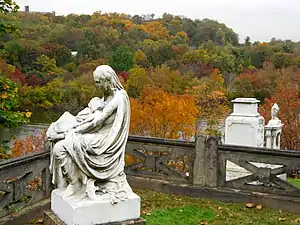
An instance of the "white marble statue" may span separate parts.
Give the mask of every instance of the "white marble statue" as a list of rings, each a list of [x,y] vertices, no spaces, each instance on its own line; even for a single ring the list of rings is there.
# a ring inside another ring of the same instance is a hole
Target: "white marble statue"
[[[127,199],[129,195],[133,194],[132,190],[127,181],[124,172],[124,165],[125,149],[129,131],[130,113],[130,105],[128,96],[121,84],[114,70],[105,64],[97,67],[93,74],[96,86],[106,90],[103,98],[94,98],[89,102],[88,106],[75,116],[66,111],[56,122],[51,124],[47,132],[47,138],[53,143],[53,147],[51,151],[51,161],[50,170],[53,175],[52,182],[60,188],[64,189],[62,196],[65,198],[76,195],[82,189],[84,194],[93,200],[109,200],[114,203]]]
[[[271,119],[274,120],[279,120],[279,117],[278,119],[277,115],[280,109],[278,105],[277,104],[276,102],[272,107],[271,112]]]

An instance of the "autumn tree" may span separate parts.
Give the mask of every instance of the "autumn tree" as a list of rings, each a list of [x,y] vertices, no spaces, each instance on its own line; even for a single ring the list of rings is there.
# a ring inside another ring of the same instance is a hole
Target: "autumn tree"
[[[216,130],[214,125],[218,125],[220,120],[222,120],[228,115],[229,111],[229,103],[227,97],[227,92],[224,86],[224,80],[219,70],[215,69],[210,75],[209,77],[205,77],[201,79],[197,85],[193,86],[191,90],[187,90],[187,93],[195,97],[197,105],[199,106],[200,112],[199,119],[204,120],[208,122],[208,127],[207,132],[210,134],[218,134],[217,128]]]
[[[137,66],[128,71],[130,72],[129,73],[127,81],[125,85],[125,87],[127,90],[129,96],[135,98],[139,97],[143,89],[143,87],[148,85],[151,84],[151,80],[150,79],[147,75],[147,73],[146,69]]]
[[[10,80],[0,75],[0,122],[1,126],[8,127],[16,127],[21,124],[24,123],[28,123],[30,119],[27,119],[31,116],[31,112],[21,112],[19,107],[20,105],[19,90],[16,84],[14,83]]]
[[[147,57],[144,53],[143,51],[139,50],[135,53],[133,60],[134,64],[139,65],[137,66],[147,67],[148,61],[147,62]]]
[[[155,67],[159,65],[161,65],[165,62],[173,58],[174,55],[172,50],[172,46],[170,42],[166,40],[162,40],[156,41],[148,39],[147,39],[140,43],[139,44],[140,50],[145,54],[148,60],[149,66],[151,66]]]
[[[46,43],[48,44],[43,45],[41,50],[42,54],[43,54],[50,58],[55,59],[57,66],[60,67],[65,65],[69,62],[70,62],[72,57],[70,49],[63,45],[61,45],[50,43]]]
[[[43,73],[45,75],[56,75],[63,74],[64,72],[64,70],[56,66],[56,60],[53,58],[51,59],[45,55],[42,55],[38,57],[35,63],[39,67],[39,71]]]
[[[196,119],[199,113],[198,108],[193,97],[186,95],[180,95],[168,94],[161,89],[148,86],[144,88],[139,99],[135,99],[131,98],[131,121],[130,132],[133,134],[155,137],[170,138],[176,139],[180,137],[180,133],[187,140],[195,134]]]
[[[291,65],[292,61],[292,57],[291,54],[280,52],[273,54],[272,57],[272,61],[274,65],[275,68],[278,69],[283,69],[287,68]]]
[[[299,89],[292,86],[281,86],[276,89],[274,95],[270,98],[266,99],[264,105],[260,108],[260,112],[264,117],[267,122],[271,119],[271,109],[274,103],[276,103],[279,105],[280,109],[278,116],[284,125],[283,130],[281,141],[281,148],[285,149],[296,150],[300,150],[300,139],[299,135],[297,135],[300,130],[300,119],[299,121],[300,103],[299,96],[300,94]]]
[[[168,29],[161,24],[160,22],[154,21],[155,22],[150,22],[144,25],[145,29],[145,30],[152,38],[156,40],[161,39],[165,39],[169,37]]]
[[[189,75],[185,74],[181,74],[180,71],[171,69],[170,67],[163,65],[161,66],[157,66],[156,68],[149,70],[148,75],[149,79],[151,80],[151,84],[156,87],[161,88],[165,91],[169,93],[182,94],[184,93],[185,89],[190,88],[190,83],[192,79]]]

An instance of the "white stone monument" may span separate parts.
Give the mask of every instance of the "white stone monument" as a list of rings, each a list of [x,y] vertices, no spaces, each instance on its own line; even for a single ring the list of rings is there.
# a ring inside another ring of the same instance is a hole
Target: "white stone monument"
[[[281,121],[277,118],[277,114],[279,110],[279,108],[277,104],[274,105],[272,109],[272,119],[266,127],[265,125],[265,121],[263,117],[258,113],[258,106],[259,100],[252,98],[238,98],[233,101],[233,113],[226,119],[225,124],[225,144],[232,145],[247,146],[258,147],[262,148],[265,146],[264,141],[264,130],[266,129],[266,141],[267,147],[269,146],[280,146],[280,137],[282,126]],[[226,168],[227,172],[226,180],[230,180],[235,179],[249,175],[252,173],[243,168],[227,160]],[[280,165],[272,165],[260,163],[252,163],[252,164],[258,167],[265,167],[273,169],[278,168],[283,166]],[[277,176],[286,181],[286,175],[282,174]],[[250,184],[258,184],[258,182],[253,182]],[[270,138],[267,137],[271,134]],[[274,139],[275,141],[275,145],[274,144]]]
[[[47,132],[47,139],[53,143],[51,154],[51,161],[50,170],[53,175],[52,182],[58,187],[51,193],[51,208],[54,213],[59,218],[68,225],[89,225],[140,219],[140,197],[134,194],[127,181],[124,171],[124,165],[125,149],[129,132],[130,110],[130,105],[128,96],[121,84],[114,70],[110,66],[103,65],[96,68],[93,74],[96,86],[106,91],[103,98],[94,98],[89,102],[88,106],[75,116],[67,112],[62,115],[57,121],[51,124]]]
[[[232,101],[233,105],[233,112],[230,116],[226,118],[225,123],[225,144],[232,145],[260,147],[264,147],[264,119],[258,112],[258,106],[259,100],[252,98],[237,98]],[[227,160],[227,175],[226,180],[230,180],[249,175],[252,173],[235,164]]]

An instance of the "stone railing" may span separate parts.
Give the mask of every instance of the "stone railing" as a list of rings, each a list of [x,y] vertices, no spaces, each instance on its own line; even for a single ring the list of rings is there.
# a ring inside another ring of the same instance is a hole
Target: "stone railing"
[[[126,150],[126,155],[135,159],[133,163],[127,165],[125,169],[126,174],[132,176],[139,176],[147,178],[152,178],[184,183],[192,183],[193,165],[195,154],[195,144],[196,143],[162,139],[131,136],[129,139]]]
[[[224,145],[220,145],[213,150],[218,156],[214,162],[215,166],[214,172],[216,175],[217,181],[214,185],[219,187],[230,188],[255,192],[285,196],[300,197],[300,189],[288,182],[278,177],[279,175],[288,173],[291,171],[295,171],[300,169],[300,151],[282,150],[267,149],[263,148],[244,147]],[[226,162],[227,160],[232,162],[252,173],[249,175],[232,180],[226,182]],[[267,167],[257,167],[256,165],[261,163],[281,166],[273,168]]]
[[[22,208],[32,205],[50,196],[51,190],[51,178],[49,172],[50,155],[49,151],[47,152],[43,152],[37,153],[14,159],[4,161],[0,162],[0,218],[5,216],[10,213],[15,212]]]
[[[127,164],[125,169],[129,181],[133,188],[140,188],[204,198],[213,198],[228,201],[246,202],[250,201],[272,207],[279,208],[283,210],[300,213],[300,189],[287,182],[280,179],[277,175],[300,169],[300,151],[262,149],[249,147],[218,145],[218,138],[198,136],[196,143],[161,139],[129,136],[126,152]],[[52,188],[50,175],[48,170],[50,155],[49,150],[19,158],[0,162],[0,218],[16,211],[21,208],[29,206],[49,197]],[[234,180],[226,181],[226,160],[232,162],[248,170],[251,174]],[[273,169],[267,168],[258,168],[253,163],[284,165],[280,168]]]

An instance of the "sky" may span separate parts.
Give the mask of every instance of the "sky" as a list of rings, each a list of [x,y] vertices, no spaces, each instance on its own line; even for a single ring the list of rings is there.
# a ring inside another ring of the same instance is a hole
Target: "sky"
[[[78,14],[91,14],[96,11],[109,12],[120,12],[135,15],[149,14],[153,13],[157,16],[161,16],[165,12],[175,15],[180,15],[194,19],[202,19],[207,18],[216,20],[225,24],[236,32],[239,35],[241,43],[248,35],[254,41],[270,41],[272,37],[279,39],[289,39],[295,41],[300,41],[300,0],[146,0],[61,0],[15,0],[23,11],[25,5],[30,5],[30,11],[41,11],[46,12],[55,11],[57,15],[65,15],[73,13]]]

